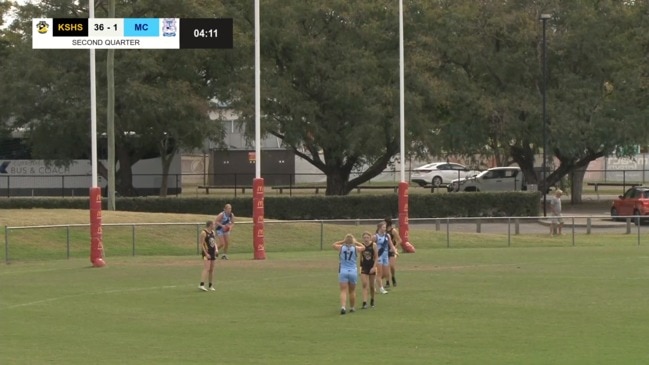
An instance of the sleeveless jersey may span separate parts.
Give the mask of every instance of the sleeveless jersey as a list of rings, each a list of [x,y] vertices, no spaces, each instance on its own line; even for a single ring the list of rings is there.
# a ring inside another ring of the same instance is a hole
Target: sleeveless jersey
[[[353,245],[349,246],[347,245],[343,245],[340,250],[339,256],[340,262],[340,272],[353,270],[356,271],[357,269],[356,263],[357,261],[357,248]]]
[[[395,237],[396,236],[395,232],[393,228],[390,228],[390,230],[386,232],[390,235],[390,237],[392,240],[393,244],[397,244],[394,242],[396,242]]]
[[[385,251],[386,253],[389,249],[389,245],[388,240],[386,234],[382,234],[378,233],[376,235],[376,242],[378,250],[378,255],[381,256]]]
[[[232,220],[231,219],[231,214],[229,214],[224,211],[222,217],[220,224],[225,226],[226,225],[230,224]],[[222,231],[222,226],[218,226],[217,229],[218,231]]]
[[[371,242],[369,246],[363,243],[365,247],[365,249],[361,255],[361,259],[360,261],[362,273],[367,274],[369,274],[369,271],[373,268],[375,264],[374,255],[374,247],[372,243]]]
[[[395,238],[397,235],[395,232],[394,228],[391,227],[387,232],[390,236],[392,242],[395,246],[396,249],[397,241]],[[389,252],[389,256],[391,257],[395,256],[395,253],[393,252]]]
[[[214,257],[216,253],[216,245],[215,232],[213,231],[210,232],[206,230],[203,231],[206,233],[205,240],[205,245],[207,246],[208,252],[212,257]]]

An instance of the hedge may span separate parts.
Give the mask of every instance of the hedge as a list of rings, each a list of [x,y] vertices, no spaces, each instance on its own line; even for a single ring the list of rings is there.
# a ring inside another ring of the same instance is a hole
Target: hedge
[[[532,216],[538,216],[540,209],[540,194],[536,192],[511,192],[489,193],[469,193],[437,194],[411,196],[409,200],[409,218],[458,217]],[[353,219],[394,217],[398,216],[398,198],[396,194],[381,195],[316,196],[296,197],[284,197],[270,196],[264,198],[265,218],[288,220],[323,219]],[[153,197],[141,197],[133,198],[121,197],[116,199],[116,205],[119,211],[189,213],[213,215],[218,214],[226,203],[232,204],[234,213],[241,216],[252,216],[252,198],[221,198],[217,197],[187,198],[169,197],[165,198]],[[2,198],[0,202],[0,209],[42,208],[51,209],[88,209],[89,203],[87,198]],[[102,207],[106,209],[106,199]]]

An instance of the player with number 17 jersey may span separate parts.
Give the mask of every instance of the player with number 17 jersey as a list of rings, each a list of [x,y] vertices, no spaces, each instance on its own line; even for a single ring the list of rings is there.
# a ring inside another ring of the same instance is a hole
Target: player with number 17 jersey
[[[339,257],[339,282],[340,292],[341,314],[346,314],[347,310],[346,305],[349,296],[350,312],[355,312],[355,300],[356,298],[355,289],[358,277],[358,271],[357,264],[358,254],[364,251],[365,247],[357,241],[352,234],[347,234],[344,240],[338,241],[333,244],[333,248],[338,251]]]
[[[339,255],[340,257],[340,264],[339,273],[341,283],[344,279],[344,281],[351,282],[355,284],[357,280],[357,276],[358,272],[356,264],[357,256],[357,250],[355,246],[343,245],[341,248]]]

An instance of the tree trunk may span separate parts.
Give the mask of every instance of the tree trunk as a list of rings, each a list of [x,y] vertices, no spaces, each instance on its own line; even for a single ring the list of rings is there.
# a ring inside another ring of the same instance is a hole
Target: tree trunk
[[[107,167],[101,162],[99,160],[97,166],[98,176],[100,177],[107,181],[108,181],[108,171]]]
[[[582,198],[583,182],[587,166],[582,166],[584,167],[579,167],[574,170],[570,175],[570,180],[571,186],[570,184],[571,194],[571,204],[578,204],[582,203]]]
[[[355,155],[347,156],[344,162],[341,158],[335,156],[335,151],[325,149],[321,154],[318,148],[314,145],[306,145],[308,153],[303,152],[295,146],[291,146],[295,154],[307,161],[324,173],[327,177],[327,184],[326,195],[346,195],[359,185],[368,181],[383,172],[391,158],[398,152],[398,139],[389,140],[386,146],[386,151],[379,157],[365,170],[358,176],[349,181],[350,173],[362,157]],[[280,134],[274,133],[278,137],[283,138]]]
[[[345,173],[345,172],[338,168],[330,171],[326,173],[327,178],[326,191],[326,195],[347,195],[351,190],[348,185],[349,173]]]
[[[117,183],[118,181],[118,187],[117,189],[120,195],[125,196],[137,196],[137,192],[133,186],[133,181],[132,166],[135,162],[131,161],[131,157],[126,148],[118,148],[117,151],[117,156],[120,166],[118,173],[119,177]]]
[[[168,194],[168,177],[171,164],[178,149],[174,148],[170,151],[168,149],[168,144],[165,142],[161,142],[159,148],[162,167],[162,178],[159,197],[166,197]]]
[[[538,175],[534,167],[534,154],[526,140],[522,144],[526,147],[514,146],[510,146],[510,155],[514,162],[520,167],[526,182],[526,184],[537,184],[539,191],[544,191],[545,184],[542,173]]]
[[[162,177],[159,196],[162,197],[167,197],[168,193],[168,177],[170,166],[170,164],[171,160],[166,158],[162,158]]]

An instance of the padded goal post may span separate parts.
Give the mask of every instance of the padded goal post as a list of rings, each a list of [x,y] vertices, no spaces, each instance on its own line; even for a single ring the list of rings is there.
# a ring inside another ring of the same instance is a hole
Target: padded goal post
[[[401,181],[399,184],[398,202],[399,218],[399,233],[401,237],[401,244],[403,252],[408,253],[415,253],[415,248],[409,241],[409,229],[408,206],[408,193],[409,183]]]
[[[106,264],[104,260],[103,245],[102,218],[102,202],[101,187],[92,187],[90,190],[90,225],[91,241],[90,258],[91,262],[94,267],[102,267]]]

